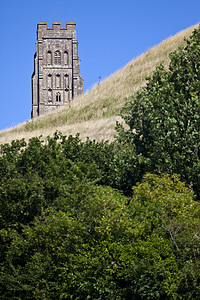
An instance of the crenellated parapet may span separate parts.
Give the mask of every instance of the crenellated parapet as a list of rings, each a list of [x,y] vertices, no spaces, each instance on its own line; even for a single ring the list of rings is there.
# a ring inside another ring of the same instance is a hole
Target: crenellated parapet
[[[52,28],[48,28],[48,26],[47,22],[39,22],[37,26],[37,38],[40,39],[44,36],[47,38],[72,38],[76,40],[76,23],[72,22],[66,22],[66,28],[61,28],[61,23],[59,22],[53,22],[52,24]]]

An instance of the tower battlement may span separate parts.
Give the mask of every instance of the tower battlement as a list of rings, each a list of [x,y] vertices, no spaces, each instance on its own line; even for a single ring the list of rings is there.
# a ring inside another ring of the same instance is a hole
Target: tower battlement
[[[48,30],[76,30],[76,23],[74,22],[66,22],[66,28],[61,28],[61,23],[59,22],[53,22],[52,24],[52,28],[48,28],[48,23],[46,22],[39,22],[37,26],[37,30],[39,31]]]
[[[44,37],[55,38],[74,38],[72,39],[76,40],[76,23],[74,22],[66,22],[66,28],[61,28],[61,23],[59,22],[53,22],[52,24],[52,28],[48,28],[48,23],[46,22],[39,22],[37,26],[37,38],[40,39]]]
[[[37,25],[37,35],[36,52],[34,58],[34,71],[32,77],[32,118],[36,117],[71,101],[74,97],[83,93],[83,80],[80,74],[80,60],[78,54],[78,43],[76,39],[76,23],[72,22],[66,22],[66,28],[61,28],[61,22],[52,22],[52,28],[48,28],[47,22],[39,22]]]

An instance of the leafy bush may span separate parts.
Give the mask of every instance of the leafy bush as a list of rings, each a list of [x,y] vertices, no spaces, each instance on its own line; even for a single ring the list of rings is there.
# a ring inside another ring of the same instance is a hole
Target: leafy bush
[[[57,134],[52,138],[48,138],[46,143],[38,138],[31,139],[28,145],[23,141],[16,141],[9,145],[2,146],[0,161],[0,287],[1,299],[190,299],[198,299],[200,295],[199,284],[200,279],[199,268],[199,203],[193,200],[193,192],[180,182],[179,177],[159,176],[148,174],[141,183],[133,188],[133,198],[128,198],[110,187],[102,186],[98,183],[106,182],[106,170],[117,169],[115,174],[122,173],[117,184],[125,184],[126,180],[122,180],[126,168],[124,152],[117,155],[115,147],[107,153],[110,146],[106,143],[80,142],[78,137],[68,139]]]
[[[153,172],[166,172],[170,174],[176,173],[181,174],[181,178],[189,184],[192,184],[198,196],[200,192],[200,155],[199,151],[200,147],[200,132],[199,134],[200,123],[200,26],[199,29],[194,31],[192,36],[186,42],[185,47],[180,47],[178,51],[170,54],[171,61],[169,66],[169,70],[166,72],[162,66],[157,67],[152,76],[148,78],[148,82],[145,88],[140,91],[123,107],[122,116],[130,129],[126,130],[119,124],[117,125],[118,135],[118,142],[129,145],[135,153],[134,159],[139,162],[142,161],[143,174],[148,171]],[[135,176],[133,173],[132,178],[132,183],[135,184]]]

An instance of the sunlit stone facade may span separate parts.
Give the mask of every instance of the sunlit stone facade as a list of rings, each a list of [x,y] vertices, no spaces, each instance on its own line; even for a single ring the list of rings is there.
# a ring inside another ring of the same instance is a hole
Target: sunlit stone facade
[[[48,28],[46,22],[40,22],[37,26],[37,41],[36,45],[37,49],[34,58],[34,71],[32,77],[32,118],[43,114],[71,101],[75,97],[83,93],[83,80],[80,74],[80,60],[78,54],[78,43],[76,39],[76,24],[72,22],[66,22],[66,28],[61,28],[61,23],[54,22],[52,28]]]

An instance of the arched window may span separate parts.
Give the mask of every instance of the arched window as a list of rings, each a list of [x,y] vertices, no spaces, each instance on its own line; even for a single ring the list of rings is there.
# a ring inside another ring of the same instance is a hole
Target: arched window
[[[64,53],[64,64],[67,65],[68,65],[68,52],[66,50]]]
[[[56,95],[56,102],[61,102],[61,94],[58,92]]]
[[[61,63],[61,53],[58,49],[55,53],[55,58],[54,56],[55,60],[55,64],[57,65],[60,65]]]
[[[60,74],[56,74],[56,88],[60,88],[61,84],[61,79]]]
[[[52,55],[51,51],[48,51],[47,54],[47,65],[51,65],[52,63]]]

